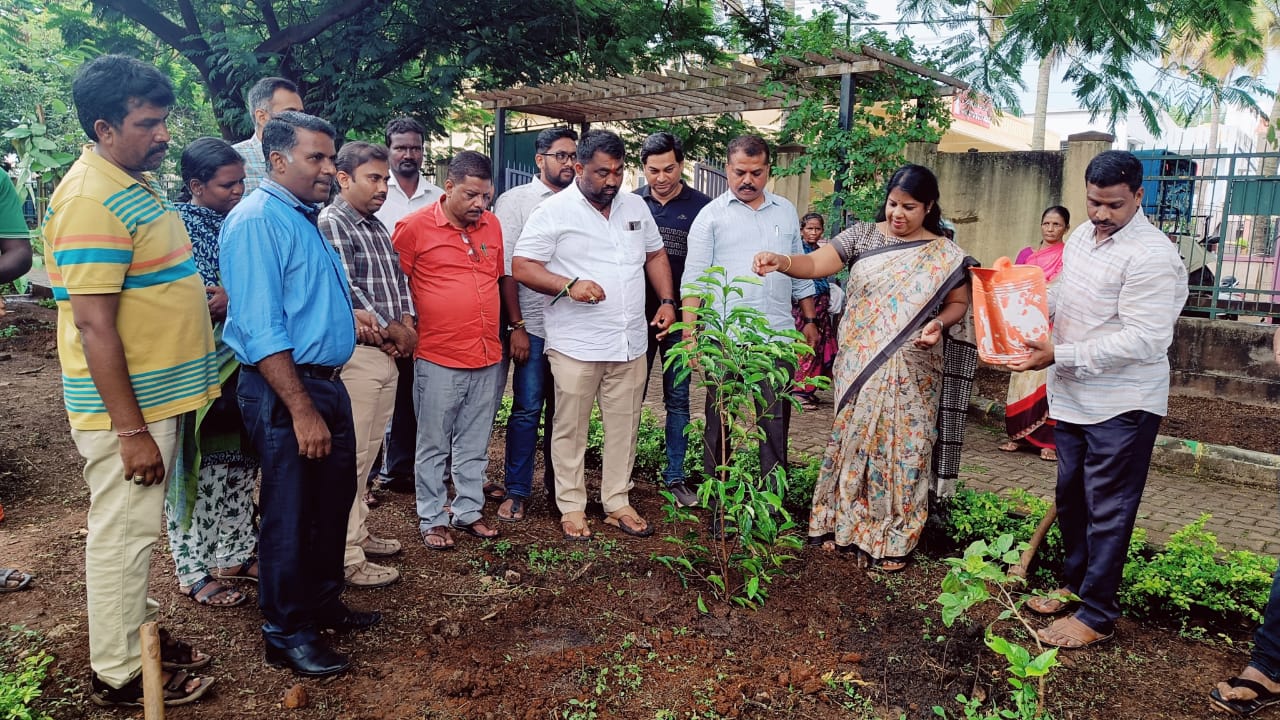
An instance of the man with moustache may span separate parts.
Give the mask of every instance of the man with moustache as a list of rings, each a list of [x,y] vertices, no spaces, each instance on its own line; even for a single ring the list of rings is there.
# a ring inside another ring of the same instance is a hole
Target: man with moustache
[[[242,364],[237,395],[246,431],[262,462],[259,595],[267,663],[306,676],[328,676],[348,670],[349,659],[330,648],[321,633],[324,629],[344,630],[368,628],[381,620],[380,614],[352,611],[339,598],[344,585],[343,562],[347,521],[355,493],[355,444],[350,399],[340,377],[342,366],[351,358],[356,339],[349,285],[339,254],[317,228],[315,204],[327,201],[336,171],[334,126],[319,118],[290,110],[270,119],[263,128],[262,143],[271,168],[259,191],[246,196],[229,214],[220,232],[220,269],[229,301],[223,338]]]
[[[724,267],[728,278],[751,275],[754,253],[765,250],[783,254],[803,254],[797,211],[790,201],[765,190],[770,174],[770,151],[763,138],[745,134],[728,143],[726,169],[728,189],[699,212],[689,231],[685,276],[685,284],[696,283],[711,265]],[[719,311],[726,314],[738,306],[752,307],[762,312],[775,332],[793,330],[792,299],[798,300],[807,321],[802,332],[811,346],[817,343],[818,333],[814,323],[814,288],[812,280],[790,278],[777,272],[763,278],[762,283],[738,285],[743,295],[729,300]],[[758,450],[762,477],[769,477],[775,468],[787,469],[787,445],[791,403],[765,387],[757,421],[765,437]],[[715,410],[714,392],[706,395],[706,423],[704,439],[704,471],[709,478],[722,463],[721,418]],[[693,296],[684,298],[683,307],[699,307],[702,299]],[[682,319],[693,324],[696,314],[685,309]],[[693,338],[694,330],[684,330],[685,339]]]
[[[538,441],[539,421],[545,404],[545,427],[552,427],[554,415],[554,397],[546,393],[551,378],[545,355],[544,297],[533,289],[517,284],[517,304],[508,308],[508,348],[516,367],[512,375],[512,407],[506,430],[504,495],[497,512],[498,520],[509,522],[523,521],[531,492],[535,453]],[[539,172],[533,181],[508,190],[498,198],[494,210],[503,230],[506,272],[510,274],[516,243],[530,214],[543,201],[573,183],[577,133],[566,126],[542,130],[535,140],[535,164]],[[550,459],[550,432],[543,435],[544,483],[549,498],[554,498],[554,475]]]
[[[160,605],[146,595],[152,548],[161,532],[165,487],[184,428],[198,410],[220,395],[218,365],[205,294],[183,222],[150,172],[161,166],[170,138],[166,123],[175,96],[169,80],[152,66],[121,55],[103,55],[82,66],[71,83],[78,120],[90,141],[51,197],[43,230],[45,260],[58,309],[57,332],[65,407],[90,494],[85,551],[85,583],[92,678],[90,700],[101,706],[141,706],[142,693],[139,625],[156,619]],[[202,697],[214,681],[189,672],[207,666],[212,659],[161,631],[165,704],[182,704]]]
[[[492,168],[488,157],[475,151],[462,151],[450,160],[443,198],[435,204],[406,216],[397,226],[392,239],[418,311],[418,340],[415,356],[414,405],[417,411],[416,497],[421,539],[427,549],[443,551],[454,548],[453,528],[486,540],[500,534],[483,519],[485,473],[500,380],[502,352],[499,327],[502,301],[512,304],[513,285],[503,280],[503,236],[497,219],[486,209],[493,198]],[[445,471],[452,476],[455,493],[449,518]]]
[[[643,200],[631,193],[620,193],[625,145],[613,132],[594,130],[585,134],[577,148],[576,182],[542,202],[528,219],[517,244],[512,269],[518,281],[550,298],[545,310],[546,351],[553,373],[557,410],[552,431],[552,460],[563,535],[570,540],[588,540],[591,535],[585,515],[587,494],[583,464],[592,405],[599,402],[605,436],[601,497],[607,523],[632,536],[650,536],[654,529],[630,504],[629,495],[646,375],[647,326],[644,311],[644,282],[646,275],[663,299],[651,322],[663,336],[675,317],[671,273],[659,231]]]
[[[397,223],[408,214],[437,203],[444,191],[422,176],[426,130],[418,121],[408,117],[399,117],[390,121],[385,128],[384,138],[390,153],[391,176],[388,181],[387,199],[375,215],[389,231],[394,232]],[[380,488],[414,493],[415,485],[413,478],[417,432],[415,411],[413,403],[414,362],[411,356],[397,359],[399,378],[392,420],[384,439],[382,465],[378,484]]]
[[[646,138],[641,149],[641,162],[647,185],[635,190],[646,202],[662,236],[672,274],[672,286],[678,294],[682,286],[689,230],[696,216],[711,200],[707,195],[687,185],[683,180],[684,154],[681,140],[670,133],[661,131]],[[699,497],[685,482],[684,465],[687,448],[685,430],[690,418],[689,397],[689,378],[678,379],[682,366],[674,365],[663,370],[663,400],[666,412],[665,433],[667,465],[663,473],[663,482],[679,507],[696,507]],[[658,340],[658,331],[651,329],[647,353],[647,371],[651,373],[654,359],[664,358],[680,338],[668,336]],[[646,315],[654,314],[660,305],[660,297],[653,285],[649,283],[646,294]]]
[[[1076,607],[1074,614],[1060,618],[1037,633],[1043,643],[1067,649],[1083,648],[1111,638],[1120,613],[1117,593],[1161,418],[1167,414],[1169,379],[1168,351],[1179,312],[1187,297],[1186,271],[1175,245],[1147,220],[1142,210],[1142,162],[1129,152],[1109,151],[1096,156],[1086,168],[1086,206],[1091,223],[1082,225],[1066,240],[1061,273],[1049,292],[1049,310],[1054,319],[1052,341],[1027,343],[1034,348],[1030,358],[1009,366],[1014,372],[1049,367],[1047,390],[1058,455],[1058,475],[1055,499],[1065,553],[1062,588],[1026,603],[1036,613],[1052,616]]]
[[[247,108],[254,125],[254,133],[247,139],[232,146],[245,160],[244,196],[248,195],[259,186],[267,174],[267,163],[261,143],[262,130],[268,120],[282,112],[289,111],[301,112],[304,108],[302,99],[295,84],[287,79],[279,77],[268,77],[260,80],[251,87],[246,97]]]
[[[319,213],[319,229],[338,251],[350,282],[350,295],[357,314],[360,341],[343,370],[342,380],[351,401],[356,448],[356,494],[348,517],[344,565],[347,586],[372,589],[392,584],[400,578],[399,570],[369,562],[368,557],[390,557],[402,551],[398,540],[373,537],[367,526],[368,506],[364,498],[371,469],[393,411],[398,377],[396,358],[411,357],[417,339],[415,315],[408,283],[391,243],[390,234],[375,214],[386,198],[389,169],[387,148],[354,140],[343,145],[335,161],[340,195]]]

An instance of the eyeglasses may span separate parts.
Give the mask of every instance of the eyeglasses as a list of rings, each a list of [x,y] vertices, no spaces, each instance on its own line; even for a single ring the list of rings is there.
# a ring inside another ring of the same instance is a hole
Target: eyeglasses
[[[537,153],[541,156],[554,158],[557,162],[564,163],[576,159],[576,154],[574,153],[560,151],[562,152],[549,152]]]
[[[481,256],[477,252],[469,236],[464,232],[460,233],[462,241],[466,247],[469,259],[474,263],[479,263],[481,260]],[[480,250],[481,253],[486,253],[485,249],[483,245],[481,245]]]

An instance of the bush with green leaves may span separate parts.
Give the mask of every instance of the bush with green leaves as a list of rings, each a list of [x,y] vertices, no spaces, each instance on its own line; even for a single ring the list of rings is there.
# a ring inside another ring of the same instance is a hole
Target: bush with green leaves
[[[1045,649],[1021,609],[1028,596],[1021,592],[1024,579],[1008,574],[1007,568],[1018,561],[1020,554],[1027,546],[1025,542],[1016,542],[1013,534],[1001,534],[990,544],[983,540],[977,540],[970,544],[961,557],[944,558],[949,570],[942,583],[942,592],[936,600],[942,607],[941,615],[944,625],[949,628],[975,606],[994,601],[1000,610],[995,619],[985,628],[984,641],[987,646],[1006,660],[1009,676],[1011,707],[984,708],[980,699],[959,695],[956,699],[962,706],[964,720],[996,720],[1016,718],[1027,720],[1046,717],[1043,709],[1048,673],[1058,665],[1056,648]],[[995,633],[996,624],[1011,620],[1022,627],[1035,644],[1035,654],[1022,645]],[[935,715],[947,718],[945,708],[934,706]]]
[[[733,302],[743,295],[743,285],[761,283],[754,277],[729,278],[723,267],[712,267],[694,284],[686,286],[686,294],[700,299],[695,323],[675,323],[672,332],[694,331],[692,341],[677,345],[666,357],[666,368],[678,367],[680,377],[707,391],[712,410],[722,419],[719,441],[720,452],[714,472],[698,485],[700,503],[711,515],[712,531],[703,536],[697,529],[665,538],[679,549],[679,554],[654,558],[672,570],[686,583],[695,578],[706,584],[715,599],[748,607],[759,607],[767,598],[767,586],[802,544],[783,499],[788,485],[787,469],[780,467],[768,476],[748,469],[746,455],[753,455],[764,437],[756,421],[757,413],[780,412],[782,402],[797,404],[791,394],[799,385],[793,378],[801,356],[812,353],[800,333],[790,329],[781,333],[772,329],[766,316],[756,308]],[[667,521],[696,523],[697,515],[676,505],[673,496],[665,491]],[[826,378],[811,378],[806,382],[826,388]],[[705,435],[697,453],[710,446]],[[700,594],[699,608],[706,609]]]
[[[1245,618],[1256,623],[1261,622],[1263,609],[1267,603],[1277,565],[1276,559],[1245,551],[1223,551],[1213,534],[1203,529],[1209,514],[1202,514],[1199,519],[1175,533],[1163,547],[1149,556],[1137,555],[1126,563],[1120,597],[1121,603],[1131,614],[1143,616],[1160,613],[1187,620],[1203,614]]]
[[[1007,495],[975,490],[960,485],[941,513],[947,536],[958,545],[964,546],[977,540],[990,540],[1009,533],[1017,542],[1028,542],[1040,521],[1048,510],[1051,503],[1024,490],[1013,490]],[[1060,563],[1063,556],[1060,530],[1055,523],[1037,550],[1038,565],[1042,568]]]
[[[49,707],[58,708],[66,704],[64,699],[54,697],[42,699],[43,687],[48,679],[53,656],[41,647],[42,641],[39,634],[17,625],[11,625],[7,635],[0,636],[0,720],[50,720],[51,716],[43,709]]]

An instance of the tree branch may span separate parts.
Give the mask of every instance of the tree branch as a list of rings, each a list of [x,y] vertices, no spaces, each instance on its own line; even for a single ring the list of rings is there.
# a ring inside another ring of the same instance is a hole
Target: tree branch
[[[344,2],[340,0],[332,5],[328,11],[322,13],[311,21],[286,28],[279,32],[273,34],[255,48],[254,52],[260,54],[279,54],[292,46],[312,39],[332,26],[354,16],[380,0],[362,0]],[[111,0],[116,3],[121,0]]]
[[[208,53],[210,48],[202,38],[174,22],[161,12],[147,3],[134,0],[93,0],[94,5],[116,11],[144,26],[160,39],[196,62],[198,58]]]

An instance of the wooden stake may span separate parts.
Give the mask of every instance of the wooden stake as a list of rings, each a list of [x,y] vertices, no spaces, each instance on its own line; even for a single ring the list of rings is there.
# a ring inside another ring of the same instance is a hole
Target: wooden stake
[[[1009,575],[1025,579],[1030,565],[1039,546],[1056,519],[1056,506],[1051,504],[1044,517],[1040,522],[1028,544],[1028,548],[1023,552],[1017,564],[1012,566],[1008,571]]]
[[[158,633],[158,626],[156,622],[146,622],[139,629],[141,641],[144,720],[163,720],[165,715],[164,704],[164,683],[162,673],[161,646]]]

